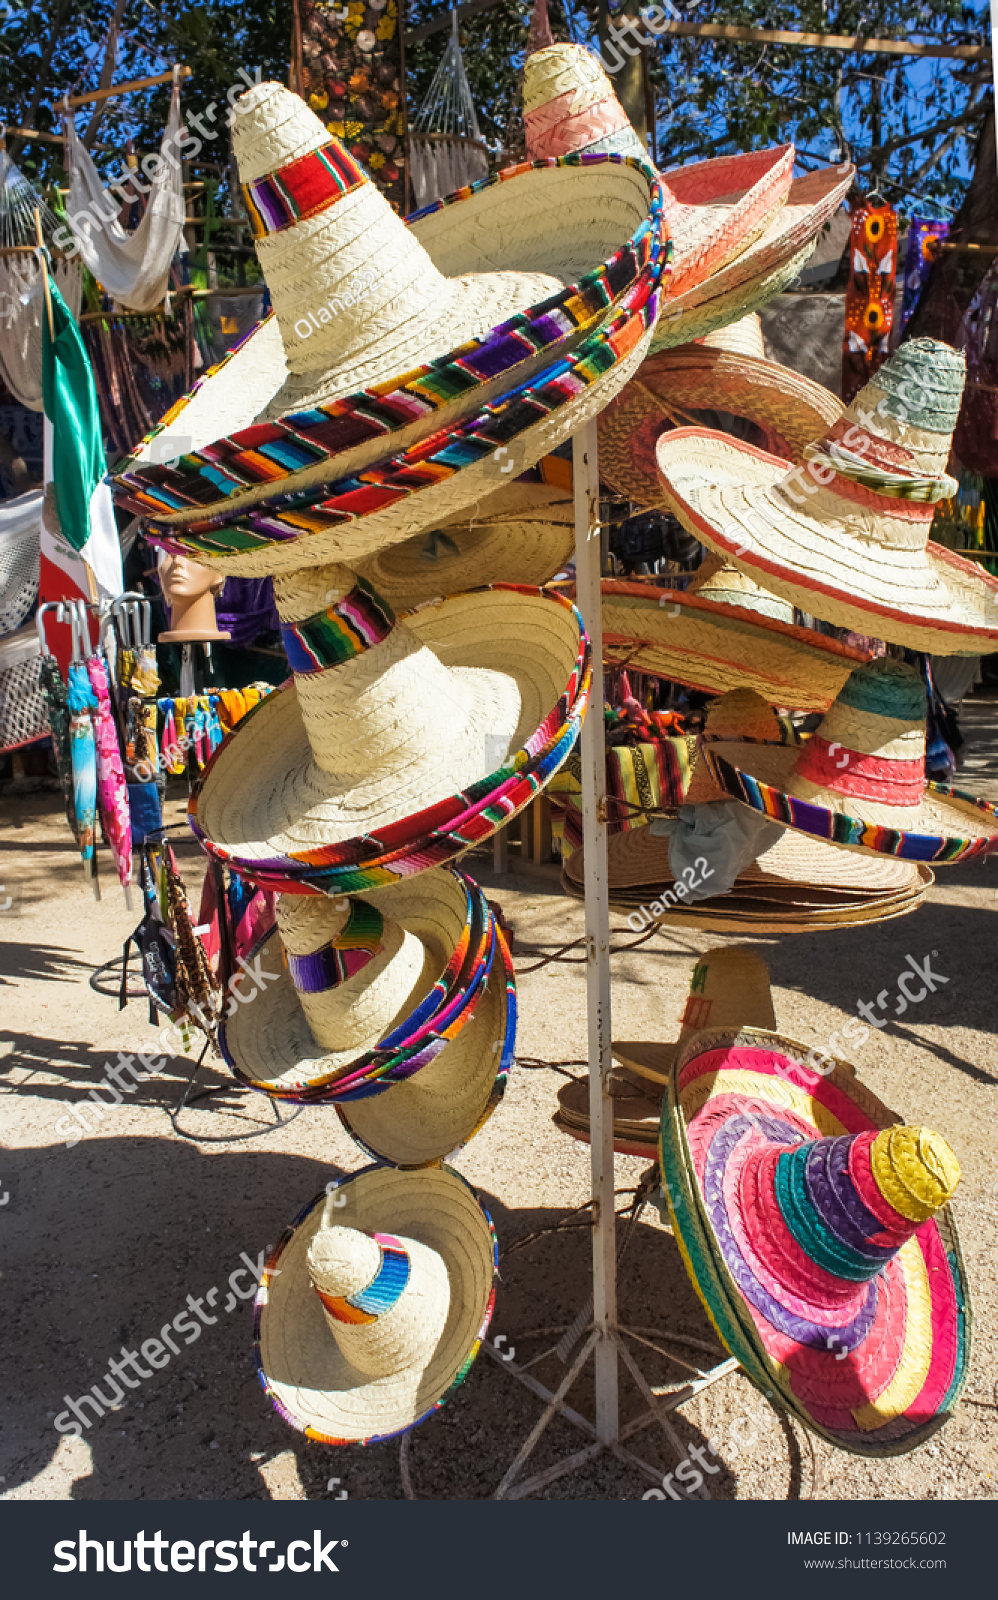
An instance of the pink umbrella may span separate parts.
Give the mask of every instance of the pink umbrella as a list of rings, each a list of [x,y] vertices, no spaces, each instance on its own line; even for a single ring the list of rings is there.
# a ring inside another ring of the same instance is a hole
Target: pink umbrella
[[[107,669],[103,655],[89,653],[89,630],[85,627],[87,656],[86,666],[90,684],[97,701],[97,708],[92,712],[97,764],[98,802],[105,832],[125,895],[126,905],[131,909],[130,883],[132,860],[132,845],[129,801],[116,728],[109,699]],[[85,610],[81,603],[81,617],[85,618]]]

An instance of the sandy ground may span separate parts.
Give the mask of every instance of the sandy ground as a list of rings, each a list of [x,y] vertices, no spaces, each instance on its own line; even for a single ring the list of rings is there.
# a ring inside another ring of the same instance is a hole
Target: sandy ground
[[[333,1450],[305,1442],[272,1411],[254,1374],[251,1301],[224,1311],[226,1281],[245,1251],[253,1261],[329,1177],[365,1165],[331,1110],[309,1108],[279,1132],[220,1147],[178,1138],[169,1122],[193,1063],[177,1056],[70,1151],[54,1125],[102,1078],[107,1060],[156,1045],[144,1000],[125,1008],[89,987],[92,970],[117,955],[136,920],[105,869],[105,899],[95,905],[55,796],[44,792],[0,799],[0,914],[0,1232],[4,1286],[2,1493],[4,1499],[399,1498],[404,1492],[398,1443]],[[674,1414],[681,1444],[715,1442],[721,1463],[699,1498],[995,1498],[998,1475],[995,1126],[998,1083],[994,941],[998,864],[942,868],[927,903],[910,917],[861,930],[763,940],[780,1028],[806,1044],[821,1045],[862,999],[892,986],[909,953],[949,979],[936,993],[867,1041],[854,1060],[860,1077],[910,1122],[926,1122],[949,1138],[964,1167],[955,1207],[977,1314],[970,1383],[957,1415],[927,1448],[897,1461],[867,1462],[832,1449],[784,1422],[736,1372]],[[553,1128],[557,1074],[518,1068],[497,1115],[455,1162],[491,1211],[503,1250],[581,1204],[588,1194],[589,1151]],[[417,1496],[489,1496],[542,1409],[498,1361],[481,1356],[455,1398],[409,1439],[408,1470]],[[505,1254],[491,1336],[503,1335],[518,1364],[547,1349],[584,1304],[590,1288],[589,1228],[579,1226]],[[714,1339],[667,1230],[646,1206],[628,1241],[618,1273],[620,1321],[637,1330],[687,1341],[672,1348],[697,1362]],[[613,961],[614,1033],[619,1037],[674,1038],[692,967],[708,936],[671,930]],[[77,1441],[54,1432],[54,1416],[104,1374],[109,1357],[150,1338],[186,1304],[220,1286],[216,1322]],[[521,977],[519,1053],[551,1060],[581,1057],[586,1039],[584,967],[559,963]],[[464,863],[502,904],[520,943],[561,942],[583,931],[582,906],[560,895],[556,868],[516,869],[497,879],[486,851]],[[998,701],[982,696],[966,703],[966,787],[998,799]],[[219,1137],[264,1127],[259,1101],[231,1085],[219,1063],[204,1079],[225,1089],[181,1122],[188,1132]],[[607,1455],[540,1491],[549,1498],[640,1497],[651,1481],[634,1465]],[[537,1472],[587,1443],[562,1419],[548,1429],[530,1463]],[[677,1465],[675,1448],[654,1424],[633,1435],[629,1446],[661,1471]],[[177,852],[196,907],[203,858],[182,830]],[[677,1381],[681,1368],[634,1344],[649,1383]],[[643,1405],[629,1376],[621,1375],[622,1417],[639,1417]],[[617,1189],[633,1188],[646,1163],[618,1157]],[[554,1354],[534,1370],[554,1387],[567,1370]],[[591,1383],[584,1374],[568,1399],[591,1416]]]

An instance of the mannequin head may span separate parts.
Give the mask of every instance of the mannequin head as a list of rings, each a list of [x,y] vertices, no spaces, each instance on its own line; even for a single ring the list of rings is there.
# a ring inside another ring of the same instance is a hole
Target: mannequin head
[[[171,610],[171,630],[159,636],[164,641],[204,641],[228,639],[231,635],[219,631],[215,619],[214,596],[224,585],[224,575],[191,561],[187,556],[161,551],[158,558],[158,574],[165,599]]]

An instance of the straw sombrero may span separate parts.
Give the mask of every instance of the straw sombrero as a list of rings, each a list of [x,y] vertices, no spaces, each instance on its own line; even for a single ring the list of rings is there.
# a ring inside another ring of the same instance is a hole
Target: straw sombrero
[[[615,156],[526,164],[475,185],[404,224],[355,161],[297,96],[277,84],[260,84],[237,101],[232,141],[274,314],[166,417],[158,432],[181,443],[179,461],[152,464],[165,448],[151,435],[117,478],[120,503],[155,521],[158,533],[230,575],[257,577],[323,561],[353,561],[447,520],[554,449],[596,412],[636,368],[649,341],[668,253],[660,184],[646,162]]]
[[[703,756],[720,789],[770,819],[837,846],[941,864],[992,852],[998,847],[998,805],[925,781],[926,692],[918,672],[906,664],[883,656],[855,670],[804,748],[726,738],[703,742]]]
[[[664,218],[674,245],[669,296],[700,283],[742,254],[767,228],[785,201],[790,190],[794,161],[793,145],[782,145],[763,151],[742,153],[693,164],[669,172],[665,179]],[[647,151],[632,127],[600,61],[580,45],[560,42],[530,54],[524,64],[523,107],[528,156],[546,158],[613,150],[647,159]]]
[[[818,233],[839,207],[854,180],[855,168],[847,163],[807,174],[792,183],[784,207],[775,214],[763,233],[738,256],[703,281],[680,289],[664,302],[652,342],[652,353],[697,339],[755,311],[794,282],[814,252]],[[665,174],[665,182],[671,186],[674,174]]]
[[[734,568],[712,561],[704,564],[687,590],[654,590],[622,579],[601,581],[604,656],[608,661],[717,695],[744,685],[775,705],[808,711],[827,709],[855,666],[869,654],[794,624],[792,606],[765,591]]]
[[[737,947],[710,950],[698,959],[692,972],[689,993],[681,1015],[677,1041],[613,1041],[611,1049],[617,1063],[609,1073],[608,1085],[613,1104],[614,1146],[618,1153],[657,1158],[662,1094],[679,1051],[703,1028],[776,1027],[768,966],[756,952]],[[589,1142],[590,1127],[588,1078],[581,1078],[559,1089],[555,1126],[583,1142]]]
[[[900,346],[837,421],[805,449],[806,471],[715,431],[685,428],[662,436],[655,451],[669,506],[689,532],[773,591],[828,622],[920,651],[974,654],[998,649],[998,581],[950,551],[928,541],[936,504],[956,493],[957,486],[946,470],[964,383],[964,356],[932,339],[917,339]]]
[[[469,592],[395,618],[390,608],[346,568],[320,566],[275,579],[275,597],[294,680],[263,700],[215,752],[190,803],[190,824],[207,850],[236,871],[280,892],[357,891],[381,887],[453,858],[492,833],[533,798],[566,758],[581,726],[590,682],[589,647],[577,610],[558,595],[508,586]]]
[[[806,1425],[842,1449],[873,1458],[902,1454],[925,1442],[952,1413],[968,1375],[971,1318],[969,1296],[955,1224],[947,1205],[961,1172],[947,1141],[926,1128],[905,1127],[840,1063],[825,1077],[804,1066],[807,1048],[770,1031],[723,1029],[696,1036],[681,1052],[663,1104],[660,1160],[673,1228],[691,1278],[723,1342],[755,1384],[778,1398]]]
[[[645,359],[636,376],[599,416],[600,472],[615,489],[645,509],[671,510],[672,502],[658,471],[656,452],[658,441],[668,425],[685,422],[690,411],[719,410],[741,417],[767,431],[773,453],[782,453],[795,462],[803,461],[806,445],[840,419],[844,409],[841,401],[821,385],[779,364],[735,350],[709,346],[705,343],[662,351]],[[720,338],[733,331],[729,328],[709,337]]]
[[[574,510],[571,462],[548,456],[513,483],[485,497],[461,516],[411,539],[382,548],[356,564],[356,571],[399,613],[431,600],[484,584],[509,583],[542,587],[570,560],[574,545]]]
[[[220,1050],[237,1078],[270,1098],[350,1108],[343,1120],[359,1144],[378,1158],[406,1167],[440,1159],[466,1143],[498,1106],[512,1064],[516,1021],[515,981],[504,939],[477,884],[450,868],[424,872],[418,881],[356,899],[295,895],[277,899],[278,929],[271,930],[251,954],[271,977],[253,1008],[238,1006],[219,1029]]]
[[[468,1184],[447,1166],[409,1172],[375,1166],[329,1186],[300,1212],[267,1261],[255,1303],[255,1344],[262,1387],[283,1419],[315,1441],[326,1444],[375,1443],[408,1430],[434,1412],[468,1373],[491,1319],[498,1254],[492,1222]]]

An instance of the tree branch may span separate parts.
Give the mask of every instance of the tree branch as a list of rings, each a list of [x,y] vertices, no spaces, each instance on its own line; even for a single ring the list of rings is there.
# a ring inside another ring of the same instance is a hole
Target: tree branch
[[[31,102],[23,120],[20,125],[32,130],[42,95],[45,91],[48,70],[62,31],[66,24],[72,7],[72,0],[59,0],[52,25],[52,29],[41,56]],[[15,137],[10,150],[11,161],[15,160],[21,146],[25,141]]]
[[[983,112],[984,108],[978,104],[975,108],[973,103],[958,115],[912,133],[885,141],[881,145],[857,152],[852,159],[858,165],[862,165],[874,155],[884,155],[910,144],[926,140],[937,134],[953,129],[966,129],[967,124],[976,120]]]
[[[118,35],[127,0],[116,0],[116,8],[110,23],[103,64],[98,89],[105,90],[111,86],[117,59]],[[96,139],[100,123],[106,110],[107,100],[97,102],[82,142],[85,149],[91,149]]]

